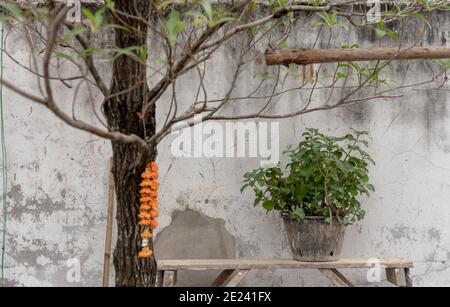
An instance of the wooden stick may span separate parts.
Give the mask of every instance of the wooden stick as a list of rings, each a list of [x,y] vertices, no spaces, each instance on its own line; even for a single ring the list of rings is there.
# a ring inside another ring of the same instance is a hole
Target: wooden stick
[[[334,286],[339,287],[353,287],[352,283],[341,273],[336,269],[334,268],[332,269],[319,269],[319,270]]]
[[[220,274],[215,280],[212,284],[211,287],[221,287],[229,278],[235,271],[236,270],[223,270]]]
[[[351,62],[362,61],[396,60],[413,59],[441,59],[450,58],[450,48],[440,47],[415,47],[411,48],[372,48],[364,49],[360,48],[348,49],[308,49],[290,50],[266,51],[265,57],[267,65],[287,65],[292,64],[305,65],[317,63]]]
[[[113,219],[113,214],[114,192],[114,179],[112,170],[113,162],[113,158],[110,159],[109,178],[108,204],[107,213],[107,225],[106,230],[105,251],[104,258],[103,281],[103,287],[109,287],[109,275],[110,269],[111,249],[112,241]]]
[[[226,280],[223,284],[224,287],[237,287],[243,279],[250,271],[251,270],[236,270],[230,277],[230,278]]]

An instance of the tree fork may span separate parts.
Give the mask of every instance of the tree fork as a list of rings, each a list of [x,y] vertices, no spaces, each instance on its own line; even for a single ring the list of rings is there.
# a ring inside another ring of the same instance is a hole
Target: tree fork
[[[443,59],[450,58],[450,48],[440,47],[415,47],[411,48],[372,48],[364,49],[360,48],[350,49],[308,49],[290,50],[266,51],[265,57],[267,65],[288,65],[293,64],[304,65],[320,63],[352,62],[363,61],[399,60],[414,59]]]

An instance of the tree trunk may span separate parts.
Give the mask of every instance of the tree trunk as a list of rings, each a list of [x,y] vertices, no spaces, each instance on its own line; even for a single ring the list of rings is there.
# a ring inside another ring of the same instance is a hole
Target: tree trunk
[[[117,222],[118,230],[116,247],[114,253],[114,262],[117,287],[147,287],[154,286],[156,274],[156,263],[154,257],[147,259],[139,259],[138,255],[140,248],[140,228],[138,224],[139,204],[139,185],[141,181],[141,173],[145,170],[146,164],[156,158],[156,148],[152,148],[150,155],[146,160],[139,159],[140,154],[136,146],[112,141],[113,155],[113,170],[117,200]],[[104,109],[110,131],[118,131],[137,135],[144,139],[155,134],[155,108],[153,107],[143,112],[143,104],[149,91],[146,79],[146,66],[127,56],[121,56],[114,61],[111,94],[133,89],[104,103]],[[148,32],[148,27],[144,22],[121,15],[113,17],[115,24],[128,27],[131,31],[116,29],[115,43],[117,48],[126,48],[134,46],[145,46]],[[151,11],[151,1],[145,0],[116,0],[115,4],[117,9],[132,16],[138,14],[144,17],[149,15]]]

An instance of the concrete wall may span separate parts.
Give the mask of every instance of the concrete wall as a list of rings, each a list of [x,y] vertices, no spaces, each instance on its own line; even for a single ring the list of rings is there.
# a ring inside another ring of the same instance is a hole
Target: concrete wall
[[[425,90],[418,88],[405,92],[405,96],[390,102],[378,101],[332,111],[312,114],[280,122],[280,149],[297,143],[305,127],[317,127],[330,134],[342,133],[351,128],[370,130],[372,138],[370,152],[378,164],[371,169],[371,178],[378,191],[363,201],[367,212],[366,220],[348,228],[343,250],[344,258],[403,257],[415,261],[413,276],[416,285],[429,286],[450,285],[449,251],[450,241],[449,221],[450,215],[450,129],[449,90],[447,86],[439,90]],[[111,152],[109,143],[68,127],[44,109],[6,90],[5,96],[8,167],[8,223],[6,265],[7,284],[18,286],[97,286],[101,285],[107,191],[108,161]],[[156,244],[156,253],[159,258],[210,257],[230,257],[270,258],[289,257],[290,252],[281,221],[277,215],[267,214],[260,208],[252,208],[253,196],[250,192],[240,193],[242,175],[247,171],[259,166],[259,160],[252,158],[176,158],[171,155],[169,138],[160,145],[158,161],[161,169],[161,215]],[[245,286],[329,286],[328,282],[316,271],[275,271],[254,271],[244,281]],[[234,45],[230,44],[213,59],[207,84],[216,96],[224,91],[224,81],[231,79]],[[423,39],[423,45],[443,45],[449,40],[450,16],[442,13],[433,17],[433,28]],[[37,90],[34,78],[7,59],[5,67],[5,78],[28,89]],[[376,44],[370,32],[350,30],[337,33],[339,39],[331,44],[336,47],[345,42],[371,46]],[[28,61],[23,34],[12,31],[8,38],[8,49],[16,59]],[[289,47],[309,47],[316,37],[297,24],[297,30],[289,42]],[[210,273],[193,273],[180,277],[183,285],[202,285],[214,277]],[[187,76],[178,83],[184,99],[192,98],[194,76]],[[257,82],[248,70],[245,81],[237,89],[238,94],[248,92]],[[66,109],[70,110],[69,90],[59,83],[57,95]],[[411,66],[413,79],[417,81],[429,73],[424,63]],[[350,277],[360,285],[367,284],[366,271],[350,272]],[[396,63],[389,72],[393,80],[406,70],[406,63]],[[278,104],[287,105],[299,97],[285,94]],[[93,118],[89,105],[82,105],[77,112]],[[414,27],[407,27],[409,40],[414,40]],[[81,279],[76,281],[77,260],[68,259],[79,259]],[[236,103],[231,110],[237,114],[242,107]],[[164,108],[159,108],[160,118],[164,116]],[[326,46],[326,35],[319,45]]]

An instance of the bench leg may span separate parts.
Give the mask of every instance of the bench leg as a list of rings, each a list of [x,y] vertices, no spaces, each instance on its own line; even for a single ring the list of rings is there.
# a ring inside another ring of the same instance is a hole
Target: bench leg
[[[405,268],[404,271],[406,282],[406,287],[413,287],[413,281],[411,275],[410,270],[409,268]]]
[[[162,287],[163,285],[163,283],[164,271],[159,270],[157,271],[156,280],[156,287]]]
[[[234,274],[225,282],[224,286],[227,287],[235,287],[239,285],[239,284],[242,280],[250,271],[251,270],[236,270]]]
[[[217,277],[212,286],[217,287],[235,287],[239,285],[239,284],[242,280],[250,271],[251,270],[225,270]]]
[[[391,283],[396,286],[400,286],[396,270],[395,268],[387,268],[385,269],[386,273],[387,281]]]
[[[336,269],[319,269],[319,270],[334,286],[339,287],[353,287],[352,283],[341,273]]]
[[[212,287],[219,287],[223,286],[223,285],[235,271],[236,270],[223,270],[214,281],[211,286]]]
[[[177,271],[163,271],[162,286],[163,287],[174,287],[177,281]]]

